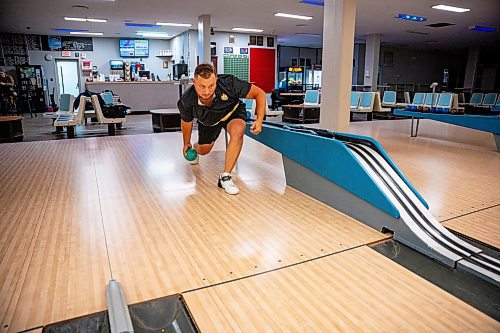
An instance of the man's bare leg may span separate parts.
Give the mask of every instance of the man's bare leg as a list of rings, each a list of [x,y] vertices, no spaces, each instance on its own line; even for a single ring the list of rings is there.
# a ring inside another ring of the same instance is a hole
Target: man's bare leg
[[[241,151],[243,143],[243,138],[245,131],[246,127],[246,123],[241,119],[232,119],[227,126],[227,130],[230,136],[230,140],[226,152],[225,167],[224,172],[231,173],[236,163]]]

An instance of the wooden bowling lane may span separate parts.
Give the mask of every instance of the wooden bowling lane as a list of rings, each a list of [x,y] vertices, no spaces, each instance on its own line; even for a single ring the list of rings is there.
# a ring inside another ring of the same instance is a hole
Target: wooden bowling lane
[[[500,205],[496,206],[459,217],[451,219],[443,223],[444,226],[451,230],[467,236],[500,250]]]
[[[26,238],[25,242],[29,243],[25,250],[18,248],[16,253],[20,256],[25,251],[30,252],[23,258],[22,271],[13,290],[9,290],[12,294],[10,303],[2,323],[2,332],[15,332],[40,326],[46,324],[76,317],[106,309],[104,290],[105,283],[110,279],[110,273],[98,202],[94,201],[83,203],[70,203],[66,205],[55,205],[45,208],[33,235],[18,235]],[[9,264],[3,261],[1,266],[2,270]],[[10,263],[19,264],[15,258]]]
[[[189,292],[183,294],[190,313],[202,333],[219,332],[499,332],[500,326],[498,322],[367,247],[364,246],[308,262],[236,281]]]
[[[247,138],[234,174],[242,194],[231,198],[216,187],[217,177],[223,165],[225,141],[219,140],[210,156],[203,156],[199,166],[189,166],[180,154],[181,135],[177,132],[146,135],[7,144],[0,145],[0,296],[1,332],[28,329],[56,321],[102,310],[104,306],[104,286],[111,275],[123,282],[128,302],[133,303],[256,274],[375,242],[385,236],[292,189],[285,186],[280,155]],[[485,146],[474,150],[472,144],[443,144],[443,140],[409,140],[406,129],[381,124],[386,122],[371,122],[372,129],[396,163],[429,203],[434,214],[442,220],[472,213],[498,204],[498,177],[499,155]],[[489,232],[498,231],[498,223],[492,223]],[[496,214],[484,217],[499,221]],[[464,220],[464,235],[470,224]]]
[[[33,209],[35,210],[22,210],[0,213],[0,319],[0,331],[7,331],[9,323],[15,309],[24,280],[29,266],[29,262],[35,247],[34,240],[40,228],[40,222],[41,210]]]
[[[206,187],[192,191],[181,191],[156,194],[156,203],[165,218],[166,226],[176,234],[181,245],[191,256],[203,273],[203,277],[208,283],[213,284],[254,274],[365,244],[379,241],[388,237],[368,227],[295,190],[283,185],[264,182],[253,181],[248,183],[241,183],[241,193],[235,197],[230,197],[214,186]]]

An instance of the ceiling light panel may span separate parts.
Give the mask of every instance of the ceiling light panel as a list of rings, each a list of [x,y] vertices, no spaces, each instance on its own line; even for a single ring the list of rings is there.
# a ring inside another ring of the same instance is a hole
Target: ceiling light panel
[[[83,32],[77,31],[73,31],[71,32],[70,33],[70,34],[75,35],[86,35],[97,36],[101,36],[104,34],[101,32]]]
[[[263,29],[246,28],[242,28],[236,27],[231,29],[234,31],[251,32],[263,32]]]
[[[275,16],[280,17],[291,18],[305,20],[310,20],[314,17],[309,16],[305,16],[293,14],[285,13],[275,13]]]
[[[94,22],[103,23],[107,22],[107,19],[93,18],[87,18],[69,17],[64,17],[64,20],[69,21],[89,22]]]
[[[168,26],[185,27],[191,27],[192,25],[193,24],[183,23],[172,23],[160,22],[156,22],[156,25],[163,26]]]
[[[432,6],[433,9],[437,9],[442,10],[454,12],[461,13],[470,11],[470,9],[466,8],[457,7],[445,5],[440,5],[442,4],[438,5]]]

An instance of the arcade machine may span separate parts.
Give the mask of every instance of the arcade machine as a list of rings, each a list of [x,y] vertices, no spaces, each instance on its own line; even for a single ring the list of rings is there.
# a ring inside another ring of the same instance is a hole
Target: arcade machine
[[[316,90],[321,88],[321,83],[322,73],[321,66],[316,66],[316,65],[311,69],[307,69],[306,72],[306,81],[305,86],[306,90]]]
[[[304,90],[303,83],[304,85],[304,68],[302,67],[293,67],[291,66],[286,68],[286,92],[303,92]]]
[[[43,69],[41,65],[20,65],[16,67],[17,78],[19,93],[19,98],[21,102],[21,107],[26,107],[35,112],[47,112],[47,106],[46,95],[47,89],[43,75]]]

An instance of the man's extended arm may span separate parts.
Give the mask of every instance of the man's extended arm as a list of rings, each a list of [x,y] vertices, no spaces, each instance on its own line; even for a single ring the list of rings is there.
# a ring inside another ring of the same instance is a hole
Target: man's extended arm
[[[183,155],[185,156],[188,148],[192,148],[192,146],[190,142],[191,138],[193,123],[193,121],[189,122],[187,122],[183,120],[181,120],[181,127],[183,135]]]
[[[257,119],[252,125],[250,129],[252,133],[256,135],[260,133],[262,129],[262,123],[264,119],[266,108],[266,96],[264,91],[260,88],[254,85],[252,85],[250,90],[246,97],[246,98],[251,99],[255,99],[256,103],[256,109]]]

